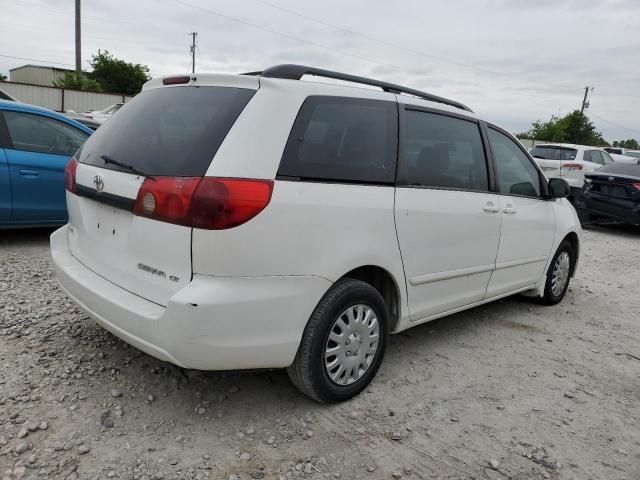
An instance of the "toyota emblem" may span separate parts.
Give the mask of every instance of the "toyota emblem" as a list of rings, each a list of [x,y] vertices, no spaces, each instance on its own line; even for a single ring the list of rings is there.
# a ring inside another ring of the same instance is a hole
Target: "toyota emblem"
[[[611,182],[613,182],[615,179],[615,177],[611,176],[609,178],[608,176],[608,181]]]
[[[99,175],[96,175],[93,181],[97,192],[102,192],[104,188],[104,182],[103,178]]]

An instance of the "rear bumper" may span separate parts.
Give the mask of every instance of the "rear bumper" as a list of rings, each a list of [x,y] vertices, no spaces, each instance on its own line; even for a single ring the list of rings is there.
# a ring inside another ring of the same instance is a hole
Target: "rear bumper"
[[[306,323],[317,303],[331,285],[328,280],[316,276],[260,277],[217,277],[194,275],[192,282],[174,295],[165,307],[149,301],[117,286],[87,268],[70,253],[67,238],[68,225],[51,234],[51,250],[58,282],[75,303],[99,324],[128,343],[156,358],[187,368],[206,370],[225,370],[287,367],[294,359]]]

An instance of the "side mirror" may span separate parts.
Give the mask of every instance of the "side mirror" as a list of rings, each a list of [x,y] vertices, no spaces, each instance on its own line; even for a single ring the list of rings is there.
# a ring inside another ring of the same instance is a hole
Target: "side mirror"
[[[568,196],[570,192],[568,183],[564,179],[556,178],[550,178],[548,185],[548,198],[552,199],[559,198],[563,198]]]

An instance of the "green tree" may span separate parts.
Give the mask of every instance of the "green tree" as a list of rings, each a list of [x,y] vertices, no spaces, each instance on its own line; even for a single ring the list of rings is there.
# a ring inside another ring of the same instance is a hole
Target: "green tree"
[[[530,131],[531,138],[553,142],[563,142],[565,133],[564,130],[564,126],[556,116],[552,116],[549,121],[545,122],[538,120],[532,123],[532,128]]]
[[[79,75],[75,72],[65,72],[64,76],[53,81],[53,86],[73,90],[77,90],[93,92],[102,92],[101,86],[98,82],[88,77],[84,74]]]
[[[588,117],[579,111],[576,110],[560,118],[552,116],[549,121],[543,122],[539,120],[532,123],[532,128],[520,138],[529,138],[551,142],[556,142],[592,145],[603,145],[607,144],[600,132],[597,132],[595,127]]]
[[[565,134],[563,141],[569,143],[591,145],[602,145],[607,143],[603,138],[601,133],[596,131],[596,127],[586,115],[576,110],[559,119],[563,125]]]
[[[626,140],[614,141],[612,146],[615,146],[623,148],[632,149],[634,150],[639,149],[639,144],[637,140],[633,139],[628,139]]]
[[[0,81],[7,81],[7,76],[4,74],[0,73]]]
[[[139,93],[144,83],[150,79],[148,66],[139,64],[129,63],[123,60],[116,58],[106,50],[102,51],[98,50],[97,54],[93,55],[90,63],[94,70],[89,75],[93,80],[97,81],[105,92],[133,95]]]

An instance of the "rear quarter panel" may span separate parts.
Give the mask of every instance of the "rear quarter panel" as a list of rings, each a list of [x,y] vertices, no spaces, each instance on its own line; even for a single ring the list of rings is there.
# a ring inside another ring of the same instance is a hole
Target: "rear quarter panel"
[[[394,188],[390,186],[357,185],[324,182],[320,183],[276,180],[271,201],[264,211],[245,224],[228,230],[215,231],[194,229],[192,241],[193,274],[220,276],[318,276],[334,282],[354,268],[369,265],[380,266],[394,277],[401,295],[400,301],[402,314],[406,311],[406,288],[394,222]],[[271,179],[275,178],[291,128],[304,100],[310,95],[330,95],[395,100],[394,95],[366,89],[293,80],[289,81],[260,78],[260,89],[242,113],[225,139],[207,172],[207,176]]]
[[[319,276],[334,282],[352,269],[367,265],[377,265],[392,273],[404,297],[404,274],[395,229],[393,208],[394,187],[281,181],[276,181],[271,202],[265,210],[246,224],[228,230],[212,231],[193,229],[193,273],[224,276],[275,276],[292,275]]]

